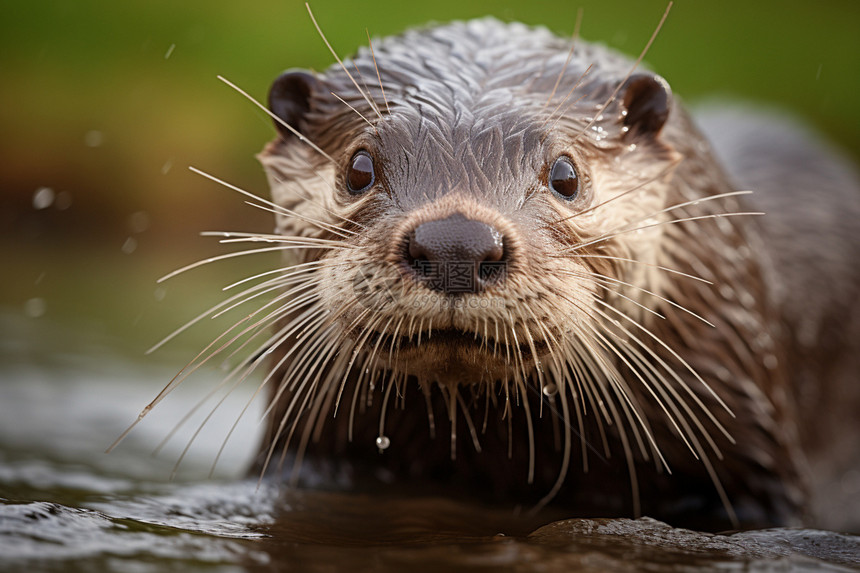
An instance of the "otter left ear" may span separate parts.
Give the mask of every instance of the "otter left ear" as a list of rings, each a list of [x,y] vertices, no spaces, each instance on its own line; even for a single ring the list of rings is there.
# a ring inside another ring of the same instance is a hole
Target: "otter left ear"
[[[321,80],[311,73],[300,69],[291,69],[282,73],[274,82],[270,89],[268,100],[270,110],[280,119],[295,129],[299,130],[303,128],[306,116],[311,111],[313,95],[327,92]],[[276,121],[275,126],[285,141],[295,137],[293,132]]]
[[[627,112],[622,124],[629,128],[628,134],[635,133],[655,136],[659,133],[669,116],[672,100],[672,92],[667,82],[659,76],[649,73],[641,73],[630,76],[622,89],[623,97],[623,104]]]

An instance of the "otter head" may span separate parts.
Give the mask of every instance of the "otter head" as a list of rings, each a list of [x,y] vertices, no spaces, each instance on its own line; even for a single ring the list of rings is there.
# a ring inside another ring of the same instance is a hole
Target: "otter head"
[[[542,69],[521,63],[522,50],[510,50],[500,30],[481,29],[486,21],[462,24],[457,44],[444,41],[451,28],[381,43],[374,54],[360,52],[353,62],[359,73],[334,67],[321,76],[294,70],[282,74],[271,87],[270,108],[279,118],[280,137],[262,155],[279,211],[277,225],[282,236],[305,242],[306,248],[289,251],[293,261],[307,267],[307,304],[326,316],[316,327],[321,336],[318,351],[335,343],[358,355],[351,368],[384,370],[445,386],[534,381],[542,385],[559,385],[576,370],[604,364],[603,351],[623,335],[622,316],[641,317],[642,289],[660,291],[659,277],[647,266],[659,264],[659,225],[667,199],[667,184],[675,157],[660,135],[671,109],[671,93],[665,81],[650,73],[629,75],[629,63],[594,46],[577,51],[565,69],[566,52],[556,46],[523,48],[542,55]]]

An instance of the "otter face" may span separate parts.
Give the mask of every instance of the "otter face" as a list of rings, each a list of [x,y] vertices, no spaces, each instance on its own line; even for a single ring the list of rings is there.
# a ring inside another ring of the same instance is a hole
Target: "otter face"
[[[278,229],[285,237],[313,237],[320,245],[299,252],[295,262],[314,266],[314,303],[326,316],[325,327],[342,333],[339,343],[362,355],[363,368],[381,369],[448,386],[521,381],[550,370],[562,378],[572,362],[595,359],[593,353],[617,335],[615,311],[641,315],[628,290],[631,283],[659,292],[659,279],[651,279],[646,264],[657,264],[656,226],[668,197],[661,187],[670,176],[675,156],[658,138],[669,112],[671,94],[665,82],[650,73],[627,77],[627,62],[596,48],[583,49],[564,69],[566,53],[559,49],[539,72],[514,64],[500,31],[474,22],[460,26],[482,44],[480,53],[444,45],[445,30],[411,38],[389,52],[387,42],[377,47],[375,63],[366,51],[353,60],[364,79],[379,77],[379,83],[356,83],[339,67],[319,77],[300,71],[287,71],[274,84],[269,97],[271,110],[327,154],[325,158],[285,129],[263,155],[276,203],[290,211],[278,214]],[[607,70],[589,69],[592,58],[602,60]]]

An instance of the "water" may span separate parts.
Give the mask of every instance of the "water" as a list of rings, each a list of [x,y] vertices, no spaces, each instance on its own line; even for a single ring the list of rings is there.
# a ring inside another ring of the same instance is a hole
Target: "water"
[[[780,529],[719,536],[675,529],[654,520],[563,520],[545,524],[512,511],[432,498],[395,498],[331,492],[292,491],[244,476],[259,437],[260,404],[254,404],[229,443],[212,477],[209,468],[230,425],[253,391],[251,387],[234,392],[193,444],[172,482],[168,479],[195,423],[153,457],[151,450],[222,374],[216,370],[203,374],[158,406],[109,456],[103,451],[181,366],[128,356],[103,338],[15,310],[0,313],[0,527],[0,571],[356,571],[644,571],[860,571],[860,537],[822,531]]]

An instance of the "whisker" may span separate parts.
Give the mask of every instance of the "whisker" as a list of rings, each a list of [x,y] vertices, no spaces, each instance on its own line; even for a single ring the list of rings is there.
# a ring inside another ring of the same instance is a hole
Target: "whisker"
[[[388,100],[387,100],[383,83],[381,79],[380,71],[375,57],[375,53],[370,35],[368,30],[366,29],[367,38],[378,81],[378,82],[382,95],[386,108],[388,114],[391,115],[391,111]]]
[[[378,426],[378,440],[381,440],[386,437],[385,430],[385,420],[391,392],[395,385],[392,379],[390,380],[388,386],[385,390],[380,411],[379,423]]]
[[[226,291],[231,290],[243,284],[274,274],[281,274],[271,281],[287,278],[292,274],[298,274],[311,273],[326,264],[321,261],[314,260],[303,263],[299,263],[285,267],[277,268],[250,276],[230,284],[222,288],[222,291]]]
[[[342,233],[354,234],[336,225],[331,224],[314,219],[261,198],[239,187],[192,166],[189,166],[189,170],[210,180],[224,187],[249,197],[254,201],[258,201],[262,204],[252,203],[247,203],[251,206],[278,215],[283,215],[292,216],[318,227],[323,230],[331,232],[343,236]]]
[[[735,440],[713,414],[701,401],[688,385],[657,353],[647,347],[641,339],[620,324],[615,324],[622,330],[666,370],[666,371],[690,396],[701,410],[710,418],[712,422],[729,441],[734,444]],[[643,326],[614,307],[596,299],[601,304],[636,327],[665,349],[694,376],[730,416],[735,417],[732,411],[719,396],[683,358],[663,341]],[[716,454],[721,455],[717,449]]]
[[[478,434],[470,413],[460,393],[458,391],[456,398],[458,404],[462,412],[473,443],[473,447],[475,448],[476,452],[481,453],[482,449],[479,441]]]
[[[558,477],[553,485],[547,493],[536,505],[532,510],[532,514],[536,513],[554,499],[560,490],[566,478],[570,460],[571,449],[570,428],[570,417],[567,400],[562,396],[560,400],[563,414],[563,418],[565,430],[563,434],[564,438],[564,444],[562,456],[562,462]],[[559,391],[563,392],[561,387]]]
[[[274,279],[251,287],[234,295],[200,314],[171,333],[146,351],[146,355],[154,352],[171,340],[197,323],[242,297],[247,295],[257,289],[265,288],[279,279]]]
[[[625,191],[611,197],[593,206],[563,218],[555,220],[541,226],[542,229],[546,229],[566,221],[587,215],[613,202],[621,199],[643,189],[647,185],[662,178],[667,175],[677,167],[681,160],[678,159],[673,161],[659,172],[635,185]],[[637,219],[644,220],[653,216],[653,214],[648,217]]]
[[[542,125],[546,125],[558,112],[559,115],[555,119],[548,130],[549,132],[553,131],[570,108],[578,103],[588,95],[586,92],[572,102],[568,103],[568,101],[575,91],[582,83],[591,71],[593,67],[591,63],[581,75],[562,100],[544,120]],[[562,110],[563,105],[564,109]]]
[[[713,285],[713,282],[698,276],[683,272],[676,269],[666,267],[661,265],[633,259],[621,257],[596,254],[577,254],[577,258],[582,259],[595,258],[593,259],[610,260],[638,264],[650,267],[676,275],[694,280],[709,285]]]
[[[686,313],[712,328],[716,328],[715,325],[703,317],[680,304],[675,302],[652,291],[624,281],[619,279],[594,272],[590,272],[589,275],[610,282],[634,289],[649,295]],[[647,311],[661,318],[665,318],[665,316],[634,301],[618,292],[613,290],[615,294],[632,302]],[[564,274],[576,274],[571,271]]]
[[[291,132],[303,143],[307,145],[324,157],[331,163],[336,165],[337,163],[333,158],[314,143],[308,139],[296,129],[274,113],[252,96],[242,89],[221,75],[216,77],[250,101],[268,115],[279,124]]]
[[[623,285],[632,286],[632,288],[639,288],[619,280],[604,276],[598,273],[591,271],[587,272],[583,271],[559,270],[560,274],[584,279],[604,289],[606,292],[624,299],[645,311],[661,319],[666,319],[664,315],[623,294],[617,289],[612,287],[612,283],[618,283]],[[650,291],[645,291],[645,289],[640,289],[650,294]],[[653,295],[660,298],[659,295]]]
[[[653,33],[631,68],[623,79],[614,90],[600,109],[586,126],[573,138],[576,142],[602,115],[611,103],[616,99],[617,95],[638,66],[639,66],[659,33],[666,20],[673,5],[671,0]]]
[[[323,203],[305,188],[305,182],[302,180],[289,180],[293,190],[298,189],[302,191],[302,199],[323,209],[326,213],[351,225],[364,230],[367,227],[335,211]],[[329,180],[316,169],[304,158],[298,158],[307,170],[315,175],[332,193],[336,193],[336,189]],[[277,205],[271,206],[271,213],[279,214],[280,213],[291,215],[295,214],[295,212]],[[331,227],[348,234],[357,234],[353,232],[333,223],[328,223]],[[286,182],[276,171],[270,174],[279,184],[285,184]]]
[[[316,372],[307,388],[302,401],[296,413],[294,422],[291,426],[282,447],[282,452],[278,462],[278,468],[282,469],[293,436],[299,425],[300,418],[306,411],[307,405],[313,397],[312,409],[307,415],[304,429],[301,435],[290,472],[290,484],[296,486],[300,477],[300,471],[311,426],[309,425],[315,417],[315,411],[318,407],[319,402],[318,397],[322,395],[319,387],[321,376],[328,371],[318,367],[322,363],[327,363],[337,351],[339,345],[333,342],[318,354],[314,362],[307,364],[302,371],[306,381],[312,372]],[[302,392],[297,390],[295,397],[301,396]],[[288,419],[288,414],[285,414],[284,419]]]
[[[760,216],[766,214],[762,212],[734,212],[730,213],[721,213],[691,217],[681,218],[664,221],[623,230],[617,233],[602,236],[588,242],[575,245],[565,250],[568,252],[574,251],[630,233],[660,226],[688,222],[710,219],[716,219],[743,216]]]
[[[299,382],[275,432],[272,437],[261,469],[260,476],[261,481],[268,468],[275,450],[280,440],[290,415],[303,393],[305,386],[312,380],[304,374],[309,366],[306,362],[314,351],[320,350],[320,356],[329,356],[338,346],[334,343],[325,339],[326,331],[318,333],[312,344],[303,345],[299,353],[282,380],[276,393],[271,400],[271,405],[278,403],[280,397],[287,388],[286,381],[290,379],[291,372],[301,377]],[[304,398],[296,416],[300,416],[310,396],[310,392],[304,392]],[[286,453],[290,439],[295,428],[294,423],[286,439],[282,450]],[[295,465],[292,471],[291,482],[299,477]]]
[[[317,22],[308,3],[305,3],[307,10],[312,22],[321,38],[348,77],[356,88],[357,90],[376,113],[381,121],[383,118],[375,103],[365,91],[361,89],[361,88],[335,51],[327,39],[321,28]]]
[[[343,241],[314,237],[291,236],[279,235],[271,235],[255,233],[241,233],[229,231],[205,231],[200,233],[201,236],[225,237],[218,241],[221,244],[229,244],[255,242],[276,243],[305,246],[309,248],[317,248],[321,245],[325,246],[340,247],[344,247]]]
[[[334,92],[330,92],[334,97],[340,101],[356,114],[364,121],[378,134],[378,132],[375,125],[374,125],[360,112],[354,107]]]
[[[569,64],[572,58],[578,37],[583,14],[583,9],[580,7],[577,11],[577,16],[571,40],[571,46],[564,64],[548,97],[543,106],[544,110],[547,107],[554,97]]]
[[[288,350],[257,387],[242,409],[227,433],[216,455],[210,470],[210,476],[214,471],[227,443],[250,406],[260,393],[270,381],[275,373],[297,347],[295,346]],[[294,325],[285,327],[276,335],[277,339],[270,347],[274,348],[285,342],[301,326],[317,328],[322,322],[326,313],[321,309],[310,309],[297,318]],[[248,369],[248,375],[265,359],[266,355],[261,355],[256,360],[257,364]],[[304,320],[297,320],[303,316]]]
[[[156,282],[161,283],[190,270],[212,263],[242,256],[287,250],[290,246],[275,246],[255,249],[251,249],[229,253],[207,258],[185,266],[170,273],[158,279]]]
[[[702,197],[676,204],[670,206],[621,224],[606,232],[604,235],[613,233],[626,227],[636,225],[644,221],[647,221],[659,215],[671,212],[675,210],[682,209],[688,206],[697,205],[735,196],[748,195],[751,191],[735,191],[723,193]],[[640,190],[646,185],[660,178],[673,168],[673,166],[669,166],[653,177],[635,186],[628,190],[586,210],[553,222],[552,225],[581,216],[589,212],[591,212],[633,192]]]

